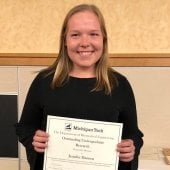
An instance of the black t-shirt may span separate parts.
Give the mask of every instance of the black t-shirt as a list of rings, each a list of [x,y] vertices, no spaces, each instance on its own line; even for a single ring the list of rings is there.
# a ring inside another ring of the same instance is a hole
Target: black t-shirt
[[[113,122],[118,122],[123,123],[123,131],[122,138],[127,139],[133,139],[136,146],[136,157],[133,162],[127,163],[119,162],[119,170],[131,170],[137,168],[137,157],[139,153],[140,149],[142,145],[142,134],[138,128],[137,120],[136,107],[134,96],[132,89],[127,79],[119,73],[115,72],[115,74],[118,84],[112,91],[112,95],[107,95],[102,91],[93,91],[94,86],[97,78],[82,78],[70,77],[68,82],[64,83],[64,85],[60,87],[53,89],[52,90],[51,85],[53,74],[51,75],[45,76],[44,73],[39,73],[34,80],[31,85],[26,99],[21,118],[17,127],[17,133],[20,138],[20,140],[24,145],[26,147],[28,159],[31,165],[36,162],[36,166],[42,167],[43,155],[41,154],[34,153],[36,158],[30,157],[30,153],[36,151],[31,151],[31,144],[32,137],[36,129],[41,129],[45,130],[46,124],[47,115],[51,115],[58,116],[75,118],[93,120]],[[23,131],[26,132],[27,136],[23,134]]]

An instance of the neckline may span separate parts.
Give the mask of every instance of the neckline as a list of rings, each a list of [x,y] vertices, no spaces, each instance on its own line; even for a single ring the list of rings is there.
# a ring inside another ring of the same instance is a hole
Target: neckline
[[[81,77],[69,76],[70,79],[81,80],[93,80],[97,78],[95,77]]]

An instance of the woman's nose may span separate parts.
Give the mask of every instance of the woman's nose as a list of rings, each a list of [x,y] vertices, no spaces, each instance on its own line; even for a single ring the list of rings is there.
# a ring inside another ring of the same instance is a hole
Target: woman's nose
[[[90,40],[88,36],[86,35],[82,35],[80,41],[80,46],[85,48],[89,46],[90,44]]]

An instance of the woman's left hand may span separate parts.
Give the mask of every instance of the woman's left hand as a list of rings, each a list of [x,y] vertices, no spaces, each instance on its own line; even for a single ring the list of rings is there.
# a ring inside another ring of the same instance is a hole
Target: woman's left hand
[[[133,160],[134,159],[135,149],[134,143],[133,140],[129,139],[124,139],[126,140],[122,140],[117,146],[117,150],[119,153],[119,157],[120,161],[127,162],[129,162]]]

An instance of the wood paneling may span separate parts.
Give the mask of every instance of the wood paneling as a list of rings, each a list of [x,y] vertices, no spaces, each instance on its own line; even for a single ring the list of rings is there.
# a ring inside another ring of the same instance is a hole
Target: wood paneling
[[[123,53],[118,53],[116,54],[109,54],[109,62],[111,66],[170,66],[170,53]],[[44,66],[52,64],[57,56],[57,54],[55,53],[0,53],[0,65],[3,66],[15,66],[13,65],[20,66],[28,66],[26,65],[33,66]]]

